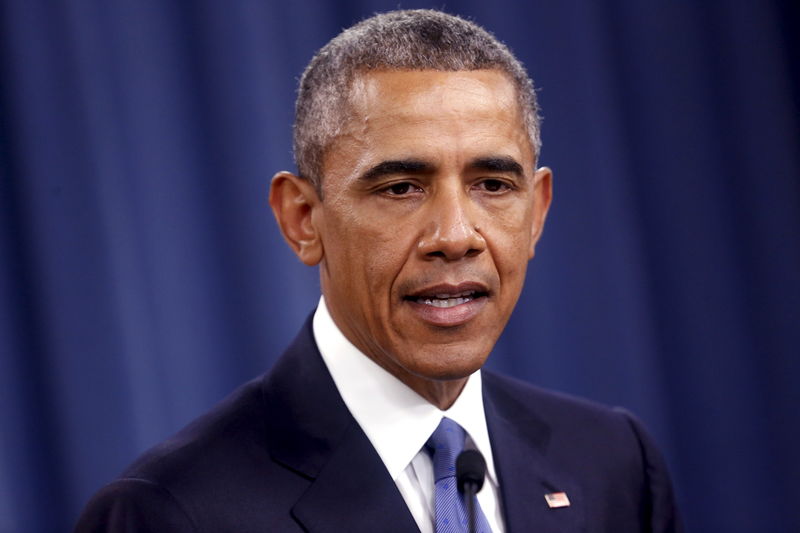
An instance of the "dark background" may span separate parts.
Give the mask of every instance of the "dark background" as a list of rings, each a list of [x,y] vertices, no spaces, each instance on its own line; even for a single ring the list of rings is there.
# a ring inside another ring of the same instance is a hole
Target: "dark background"
[[[2,0],[0,16],[0,532],[68,531],[87,498],[142,451],[212,406],[238,384],[268,369],[317,302],[317,271],[302,266],[283,243],[266,202],[269,181],[275,170],[292,169],[290,129],[296,80],[312,53],[341,29],[374,12],[397,7],[397,1],[87,1]],[[507,42],[528,68],[538,86],[545,119],[543,162],[555,170],[555,203],[516,313],[491,359],[491,366],[529,381],[632,409],[646,422],[669,460],[688,530],[696,532],[800,532],[800,156],[798,9],[793,2],[477,1],[427,4],[475,19]]]

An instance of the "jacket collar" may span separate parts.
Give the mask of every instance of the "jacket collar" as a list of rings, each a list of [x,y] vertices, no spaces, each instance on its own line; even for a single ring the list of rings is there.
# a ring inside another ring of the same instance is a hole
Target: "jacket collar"
[[[369,531],[406,532],[416,530],[417,526],[395,484],[366,436],[350,414],[340,396],[314,342],[310,318],[284,355],[262,383],[262,392],[265,404],[268,448],[274,460],[309,480],[310,486],[295,503],[292,509],[293,516],[306,530],[315,532],[334,531]]]

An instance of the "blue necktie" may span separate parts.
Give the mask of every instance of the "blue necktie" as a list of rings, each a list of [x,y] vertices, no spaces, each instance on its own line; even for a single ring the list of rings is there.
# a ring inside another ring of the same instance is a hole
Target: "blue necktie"
[[[464,448],[466,435],[464,429],[451,419],[443,418],[439,425],[426,443],[426,447],[432,455],[435,484],[435,533],[461,533],[469,531],[468,519],[463,495],[458,492],[456,477],[456,459]],[[487,520],[476,500],[475,504],[476,518],[476,532],[481,533],[492,533]]]

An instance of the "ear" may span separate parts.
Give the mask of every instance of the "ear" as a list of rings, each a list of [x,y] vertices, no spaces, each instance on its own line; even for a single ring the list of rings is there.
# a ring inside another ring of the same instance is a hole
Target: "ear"
[[[553,174],[550,168],[546,167],[541,167],[534,173],[534,199],[532,229],[532,236],[529,254],[529,258],[533,258],[535,254],[535,247],[541,236],[546,218],[552,199],[552,182]]]
[[[324,254],[321,237],[312,217],[313,211],[322,207],[315,186],[306,180],[283,170],[274,176],[271,183],[269,198],[269,202],[281,232],[286,241],[302,262],[310,266],[314,266],[320,262]]]

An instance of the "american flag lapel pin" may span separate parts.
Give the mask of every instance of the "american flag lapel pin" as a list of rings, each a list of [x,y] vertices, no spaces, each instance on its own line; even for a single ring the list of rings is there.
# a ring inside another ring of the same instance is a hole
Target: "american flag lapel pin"
[[[543,495],[550,509],[551,508],[555,508],[570,507],[570,502],[568,497],[565,492],[557,492],[553,493],[550,493]]]

